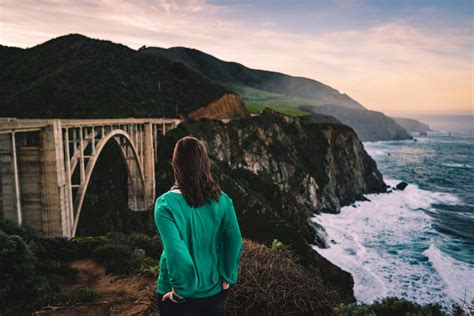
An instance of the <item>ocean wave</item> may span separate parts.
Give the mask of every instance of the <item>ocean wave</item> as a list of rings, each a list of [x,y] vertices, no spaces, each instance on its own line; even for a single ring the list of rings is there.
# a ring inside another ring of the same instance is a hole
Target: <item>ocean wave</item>
[[[434,244],[446,242],[447,236],[442,234],[435,229],[433,219],[428,213],[437,211],[432,205],[457,205],[463,202],[456,196],[446,193],[423,190],[410,183],[403,191],[397,190],[387,194],[372,194],[366,196],[370,201],[356,202],[353,206],[343,207],[340,214],[325,214],[314,216],[312,220],[323,226],[328,234],[330,248],[326,249],[312,247],[329,260],[352,274],[355,282],[354,290],[357,301],[370,302],[379,297],[388,296],[396,296],[424,303],[438,302],[447,307],[465,295],[473,280],[467,277],[474,274],[474,266],[456,260],[441,252]],[[388,178],[385,182],[393,187],[401,181]],[[451,281],[448,276],[453,273]]]
[[[463,301],[468,301],[474,297],[474,293],[472,289],[472,284],[474,284],[474,276],[473,271],[474,267],[474,263],[467,263],[456,260],[445,254],[433,244],[422,254],[427,256],[435,269],[440,276],[446,286],[446,291],[449,297],[456,299],[458,302]],[[468,283],[460,281],[461,280],[467,280]]]
[[[455,163],[443,163],[442,165],[447,167],[458,168],[462,168],[471,169],[474,167],[469,164]]]

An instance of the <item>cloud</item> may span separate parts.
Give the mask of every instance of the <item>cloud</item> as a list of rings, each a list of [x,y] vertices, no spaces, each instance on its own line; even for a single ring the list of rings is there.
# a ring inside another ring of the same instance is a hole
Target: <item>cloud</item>
[[[273,20],[243,18],[236,5],[222,5],[199,0],[180,1],[166,0],[153,1],[149,0],[127,1],[104,0],[96,1],[24,1],[20,2],[4,0],[0,4],[1,19],[0,26],[0,43],[24,47],[34,45],[58,36],[70,33],[80,33],[96,38],[107,39],[125,44],[135,49],[143,45],[164,47],[185,46],[200,49],[225,60],[237,61],[254,68],[267,69],[314,78],[347,93],[369,108],[393,112],[395,106],[402,112],[416,111],[457,110],[472,107],[472,33],[461,24],[438,31],[411,24],[405,19],[400,18],[357,28],[315,30],[302,32],[290,31]]]

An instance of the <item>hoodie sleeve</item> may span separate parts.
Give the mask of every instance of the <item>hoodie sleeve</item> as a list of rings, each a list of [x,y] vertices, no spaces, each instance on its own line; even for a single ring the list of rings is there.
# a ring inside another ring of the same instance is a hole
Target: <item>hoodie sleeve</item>
[[[242,250],[242,238],[236,215],[232,200],[229,197],[229,207],[226,214],[226,221],[220,245],[219,272],[223,279],[231,285],[237,284],[238,268]]]
[[[154,214],[155,222],[161,238],[166,256],[170,284],[177,294],[186,298],[191,296],[196,291],[197,285],[197,275],[194,263],[187,247],[180,235],[172,214],[164,198],[161,197],[156,200]]]

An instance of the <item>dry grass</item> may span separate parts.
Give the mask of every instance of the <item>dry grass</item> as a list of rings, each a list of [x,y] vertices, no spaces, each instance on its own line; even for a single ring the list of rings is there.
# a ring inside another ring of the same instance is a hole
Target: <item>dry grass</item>
[[[270,248],[245,239],[239,270],[238,284],[231,288],[226,305],[226,314],[233,315],[292,315],[313,314],[324,315],[331,314],[338,300],[336,293],[327,289],[320,280],[320,276],[313,270],[300,265],[292,251],[285,247]]]

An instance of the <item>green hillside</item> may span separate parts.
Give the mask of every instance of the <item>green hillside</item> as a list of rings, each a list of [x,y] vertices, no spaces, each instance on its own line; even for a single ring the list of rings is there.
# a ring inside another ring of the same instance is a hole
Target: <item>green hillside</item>
[[[311,114],[298,108],[301,104],[312,104],[312,100],[296,97],[292,97],[253,88],[239,84],[226,84],[225,86],[241,95],[244,100],[248,110],[253,113],[259,113],[266,107],[290,116],[301,116],[308,115]]]
[[[314,120],[322,122],[337,121],[352,127],[363,141],[409,139],[410,135],[396,122],[392,119],[379,112],[370,111],[348,96],[340,93],[335,89],[314,80],[268,71],[251,69],[237,63],[223,61],[198,50],[181,47],[176,47],[167,49],[151,47],[138,50],[145,55],[165,57],[175,61],[181,62],[206,77],[240,94],[245,102],[247,108],[250,112],[259,113],[263,108],[267,107],[279,112],[293,116],[311,116]]]
[[[294,77],[284,74],[275,72],[251,69],[237,63],[223,61],[203,52],[193,49],[178,47],[167,49],[151,47],[139,50],[144,54],[164,57],[181,62],[210,79],[215,81],[237,92],[242,96],[250,111],[258,112],[266,106],[289,115],[306,115],[307,113],[297,108],[303,105],[314,105],[337,104],[350,108],[363,109],[363,106],[346,95],[340,93],[336,90],[315,80],[299,77]]]

